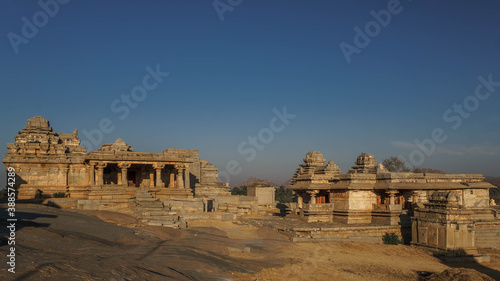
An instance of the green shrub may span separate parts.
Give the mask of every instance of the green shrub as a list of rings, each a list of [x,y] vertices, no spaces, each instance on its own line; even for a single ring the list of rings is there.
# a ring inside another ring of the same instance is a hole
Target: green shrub
[[[275,190],[275,199],[281,203],[288,203],[292,202],[293,197],[293,193],[291,189],[285,188],[284,186],[280,186],[279,188]]]
[[[53,193],[53,197],[56,198],[64,198],[66,197],[66,193],[64,192],[55,192],[57,193]]]
[[[386,244],[394,245],[403,244],[403,242],[399,237],[397,234],[393,233],[385,233],[383,237],[382,238],[383,243]]]
[[[500,204],[500,187],[495,187],[497,188],[491,188],[489,192],[490,192],[490,198],[495,200],[495,201],[497,205]]]
[[[231,190],[231,195],[245,195],[246,197],[247,193],[247,186],[243,186],[239,187],[233,187]]]

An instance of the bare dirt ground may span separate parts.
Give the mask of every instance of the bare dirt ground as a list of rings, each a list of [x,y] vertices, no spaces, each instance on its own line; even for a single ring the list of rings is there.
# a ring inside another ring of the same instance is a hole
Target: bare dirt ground
[[[5,204],[0,204],[1,223],[0,228],[0,280],[214,280],[410,280],[424,280],[423,275],[429,280],[500,280],[500,250],[480,249],[490,255],[493,261],[481,264],[468,263],[444,264],[424,250],[408,246],[378,245],[358,243],[292,243],[269,228],[252,226],[239,222],[215,221],[199,221],[190,223],[188,229],[178,230],[159,227],[140,226],[134,218],[123,214],[101,211],[74,212],[38,205],[19,205],[17,211],[18,220],[16,231],[16,274],[8,273],[6,264],[8,251]]]

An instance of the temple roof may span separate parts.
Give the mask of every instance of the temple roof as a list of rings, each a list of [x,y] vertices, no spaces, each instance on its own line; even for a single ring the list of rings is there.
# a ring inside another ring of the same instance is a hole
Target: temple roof
[[[52,127],[50,127],[49,121],[46,119],[40,116],[35,116],[27,120],[27,124],[24,128],[25,130],[32,131],[43,131],[52,132]]]
[[[102,145],[98,150],[99,151],[133,151],[133,149],[131,146],[131,145],[126,144],[124,140],[122,138],[118,138],[114,143],[107,143]]]

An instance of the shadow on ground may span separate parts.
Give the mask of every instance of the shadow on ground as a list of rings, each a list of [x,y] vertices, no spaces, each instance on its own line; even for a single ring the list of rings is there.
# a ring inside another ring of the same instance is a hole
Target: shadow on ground
[[[16,227],[16,273],[12,274],[4,270],[0,271],[0,280],[147,280],[232,280],[232,272],[252,273],[269,266],[281,266],[278,262],[272,260],[264,261],[257,261],[245,258],[244,253],[236,258],[227,248],[242,249],[248,247],[247,240],[230,238],[224,231],[209,227],[197,227],[181,230],[150,226],[131,228],[106,223],[94,216],[35,204],[18,204],[16,211],[17,222]],[[7,238],[9,234],[6,226],[1,225],[2,242],[0,249],[2,256],[8,251]],[[267,242],[268,237],[254,237],[260,241],[251,251],[260,252]],[[3,223],[7,219],[6,204],[0,204]]]

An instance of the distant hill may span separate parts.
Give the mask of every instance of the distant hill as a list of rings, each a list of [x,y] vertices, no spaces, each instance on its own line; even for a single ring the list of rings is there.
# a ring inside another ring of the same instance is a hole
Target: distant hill
[[[287,188],[290,186],[291,182],[292,179],[290,179],[285,182],[281,184],[277,184],[269,180],[265,180],[253,177],[250,177],[250,178],[243,182],[237,185],[235,185],[235,187],[248,186],[252,185],[253,183],[262,182],[267,184],[276,188],[278,188],[283,185],[286,189]]]
[[[291,184],[292,179],[287,180],[285,183],[281,184],[286,188],[289,188]]]
[[[267,184],[276,188],[279,188],[280,185],[272,182],[270,180],[266,180],[260,179],[254,177],[250,177],[245,181],[235,186],[241,187],[239,186],[249,186],[253,184],[253,183],[262,182]]]
[[[485,177],[485,181],[490,183],[495,186],[500,187],[500,178],[498,177]]]

